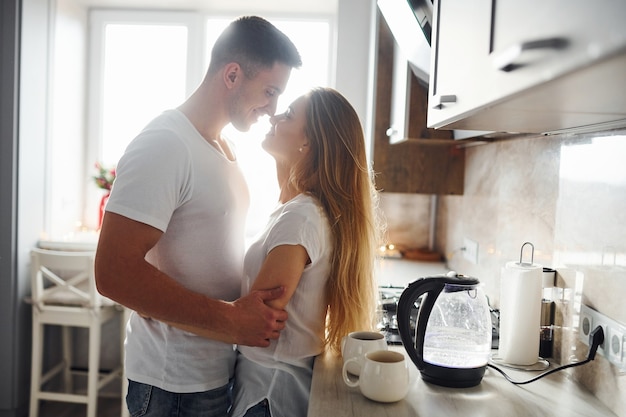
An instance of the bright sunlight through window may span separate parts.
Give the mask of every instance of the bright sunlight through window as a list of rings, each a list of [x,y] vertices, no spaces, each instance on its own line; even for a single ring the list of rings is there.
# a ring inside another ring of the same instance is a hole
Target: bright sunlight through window
[[[184,101],[187,64],[187,28],[183,26],[123,24],[108,24],[105,34],[102,104],[102,138],[101,159],[106,166],[116,165],[130,138],[137,134],[149,121],[164,110]]]
[[[250,132],[239,132],[230,125],[225,128],[224,135],[236,144],[236,152],[249,185],[251,203],[247,227],[249,237],[251,237],[263,228],[271,211],[275,208],[278,200],[278,188],[276,180],[274,160],[261,147],[261,142],[270,128],[269,118],[265,117],[251,127]],[[329,50],[322,46],[329,45],[329,22],[314,21],[271,20],[279,29],[289,36],[297,47],[302,57],[303,65],[299,70],[293,70],[286,90],[279,99],[277,113],[281,113],[299,96],[311,88],[317,86],[329,86]],[[230,19],[210,19],[207,25],[207,44],[212,45],[217,37],[230,21]]]
[[[116,165],[128,143],[149,121],[163,111],[178,106],[191,93],[189,75],[195,73],[196,79],[201,80],[208,66],[209,53],[215,39],[233,18],[207,18],[205,39],[192,39],[192,33],[185,24],[153,24],[149,22],[107,23],[102,43],[103,53],[100,102],[95,102],[97,116],[91,128],[98,138],[99,148],[94,158],[110,166]],[[234,142],[237,155],[249,184],[251,204],[247,228],[250,238],[264,226],[269,214],[277,204],[278,192],[273,159],[262,150],[261,143],[270,126],[268,117],[262,119],[247,132],[239,132],[230,125],[225,128],[224,135]],[[314,86],[330,86],[330,58],[331,28],[328,20],[268,19],[290,37],[301,53],[303,64],[302,68],[292,72],[287,89],[279,100],[277,112],[282,112],[293,100]],[[205,52],[204,60],[189,56],[189,44],[199,42]]]

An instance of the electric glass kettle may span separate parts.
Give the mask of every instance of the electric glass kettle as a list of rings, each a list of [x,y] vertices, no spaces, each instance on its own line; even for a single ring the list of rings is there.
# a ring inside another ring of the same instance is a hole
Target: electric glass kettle
[[[490,356],[492,331],[490,312],[486,297],[480,287],[477,279],[457,274],[453,272],[445,276],[421,278],[409,285],[403,292],[398,303],[397,315],[398,327],[402,342],[409,356],[419,370],[424,381],[435,384],[450,387],[468,387],[478,385],[482,379]],[[416,313],[416,306],[420,297],[419,306]]]

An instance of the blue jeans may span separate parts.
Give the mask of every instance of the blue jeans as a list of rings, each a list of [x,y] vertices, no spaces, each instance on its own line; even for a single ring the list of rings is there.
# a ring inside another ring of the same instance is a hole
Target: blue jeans
[[[153,386],[128,380],[129,384],[126,402],[131,417],[226,417],[232,401],[232,384],[228,384],[222,387],[209,391],[194,393],[172,393]]]
[[[263,400],[247,410],[244,417],[271,417],[268,400],[265,399]]]

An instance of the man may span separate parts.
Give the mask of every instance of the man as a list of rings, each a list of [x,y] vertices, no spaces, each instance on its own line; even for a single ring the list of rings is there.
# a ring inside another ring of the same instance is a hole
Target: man
[[[238,130],[245,131],[262,116],[275,114],[278,97],[284,90],[292,69],[301,66],[299,53],[291,41],[266,20],[258,17],[243,17],[231,23],[214,44],[207,74],[199,87],[179,108],[165,112],[150,123],[131,143],[117,166],[117,176],[104,216],[96,257],[96,280],[100,293],[133,310],[127,330],[126,347],[126,375],[129,380],[127,403],[131,414],[141,411],[143,416],[202,416],[225,415],[230,405],[229,386],[236,358],[233,344],[268,347],[269,339],[277,339],[287,317],[286,311],[271,309],[265,302],[282,296],[283,288],[255,292],[239,299],[244,249],[244,226],[249,200],[248,191],[231,146],[220,134],[224,126],[231,122]]]

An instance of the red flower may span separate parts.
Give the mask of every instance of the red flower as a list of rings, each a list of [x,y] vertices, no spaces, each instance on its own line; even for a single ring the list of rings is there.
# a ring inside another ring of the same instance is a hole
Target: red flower
[[[95,162],[95,167],[98,172],[98,175],[92,177],[95,182],[97,187],[103,189],[107,190],[111,190],[114,181],[116,176],[116,171],[115,167],[108,169],[104,167],[99,162]]]

